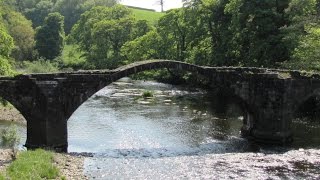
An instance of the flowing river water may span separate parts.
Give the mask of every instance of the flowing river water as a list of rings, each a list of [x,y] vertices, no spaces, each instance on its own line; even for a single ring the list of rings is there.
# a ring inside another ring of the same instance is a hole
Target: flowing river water
[[[188,88],[159,83],[151,81],[133,81],[127,77],[120,81],[113,83],[97,93],[79,108],[68,121],[68,130],[69,152],[87,152],[95,154],[85,159],[85,174],[91,179],[320,179],[320,121],[294,120],[293,128],[295,142],[288,147],[258,145],[241,138],[239,131],[242,125],[241,111],[235,105],[231,105],[225,116],[215,115],[210,94],[203,90],[194,88]],[[19,131],[23,137],[21,143],[24,144],[26,131],[24,126],[19,126]],[[142,98],[141,94],[146,91],[151,91],[154,96],[150,98]],[[8,127],[10,123],[0,122],[0,128]]]

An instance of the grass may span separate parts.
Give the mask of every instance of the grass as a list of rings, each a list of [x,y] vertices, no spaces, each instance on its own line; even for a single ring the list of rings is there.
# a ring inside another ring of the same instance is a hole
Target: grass
[[[7,179],[30,179],[34,180],[43,179],[54,179],[58,177],[59,177],[59,171],[57,167],[53,165],[53,153],[46,151],[38,149],[39,150],[32,151],[28,151],[22,152],[18,155],[16,160],[12,162],[6,170],[6,173],[8,177]],[[1,175],[0,178],[1,180]]]
[[[130,8],[133,12],[133,13],[135,16],[137,20],[146,20],[151,24],[153,25],[157,23],[160,18],[164,15],[165,15],[165,13],[157,12],[146,10],[131,8]]]

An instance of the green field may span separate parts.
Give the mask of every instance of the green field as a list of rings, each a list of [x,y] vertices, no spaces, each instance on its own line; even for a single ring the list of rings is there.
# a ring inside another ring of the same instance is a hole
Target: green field
[[[166,13],[157,12],[146,10],[137,9],[133,8],[129,8],[133,11],[135,17],[136,17],[137,20],[146,20],[151,24],[156,24],[160,17],[161,17]]]

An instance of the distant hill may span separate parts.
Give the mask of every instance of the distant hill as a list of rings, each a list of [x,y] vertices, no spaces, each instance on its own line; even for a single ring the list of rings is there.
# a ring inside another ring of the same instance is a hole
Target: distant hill
[[[129,7],[133,12],[136,18],[136,19],[141,20],[146,20],[151,24],[156,24],[160,17],[161,17],[166,13],[156,12],[154,11],[149,9],[145,9],[132,7]]]

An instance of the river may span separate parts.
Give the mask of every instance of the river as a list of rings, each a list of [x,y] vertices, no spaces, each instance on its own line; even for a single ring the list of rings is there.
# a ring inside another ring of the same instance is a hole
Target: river
[[[293,129],[295,135],[293,144],[288,147],[258,145],[241,138],[239,133],[242,123],[241,111],[234,105],[230,106],[229,110],[225,116],[215,115],[210,94],[201,89],[176,86],[149,81],[133,81],[127,77],[120,81],[113,83],[97,93],[79,108],[68,121],[68,130],[69,152],[89,152],[95,155],[85,159],[85,173],[92,179],[249,179],[315,179],[320,178],[320,122],[294,120]],[[20,143],[24,143],[26,131],[24,126],[19,126],[18,130],[23,137]],[[141,94],[149,90],[154,96],[150,98],[142,98]],[[0,128],[7,127],[10,123],[1,122]]]

